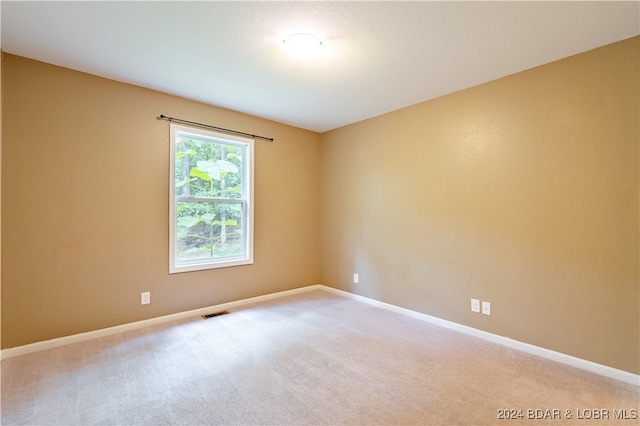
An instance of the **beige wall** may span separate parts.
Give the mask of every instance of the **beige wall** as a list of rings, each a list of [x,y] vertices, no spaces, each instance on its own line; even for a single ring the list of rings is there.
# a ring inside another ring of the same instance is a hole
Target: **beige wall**
[[[322,283],[504,336],[639,374],[639,274],[638,270],[639,100],[638,37],[323,134],[321,177],[321,279]],[[491,317],[470,312],[470,298],[492,302]],[[359,284],[352,284],[352,273],[359,273]]]
[[[319,254],[318,233],[319,135],[312,132],[11,55],[3,55],[3,114],[2,221],[2,345],[9,347],[312,284],[319,283]],[[168,275],[169,122],[155,119],[162,114],[276,138],[274,143],[256,140],[255,191],[255,265]],[[141,291],[151,291],[151,305],[140,306]]]
[[[9,347],[320,282],[415,310],[631,372],[639,373],[639,175],[638,38],[635,38],[320,135],[265,120],[10,55],[3,57],[2,256],[2,346]],[[168,122],[155,120],[160,113],[274,137],[275,143],[256,141],[256,249],[254,266],[168,275]],[[469,312],[469,298],[491,301],[494,312],[489,317]],[[139,292],[152,291],[152,305],[139,305]],[[360,284],[352,284],[352,273],[360,273]]]

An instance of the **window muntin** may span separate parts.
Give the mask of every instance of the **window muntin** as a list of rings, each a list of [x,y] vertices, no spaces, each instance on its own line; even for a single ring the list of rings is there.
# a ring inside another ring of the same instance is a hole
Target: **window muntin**
[[[248,264],[253,263],[253,140],[210,131],[171,124],[171,180],[170,203],[170,273],[182,272]]]

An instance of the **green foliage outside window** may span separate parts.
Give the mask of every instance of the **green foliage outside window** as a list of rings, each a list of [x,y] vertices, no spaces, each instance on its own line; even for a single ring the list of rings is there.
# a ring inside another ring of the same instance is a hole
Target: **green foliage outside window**
[[[182,136],[178,135],[175,158],[176,236],[176,260],[182,260],[204,258],[212,258],[239,255],[243,253],[242,230],[243,208],[242,199],[243,195],[242,146]]]

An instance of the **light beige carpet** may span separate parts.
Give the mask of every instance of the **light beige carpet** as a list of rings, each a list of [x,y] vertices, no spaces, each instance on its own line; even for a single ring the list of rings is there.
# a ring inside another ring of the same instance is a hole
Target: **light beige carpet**
[[[204,320],[198,317],[4,360],[2,364],[2,424],[76,424],[190,424],[391,424],[452,425],[572,424],[587,425],[614,424],[638,425],[638,419],[631,419],[639,407],[639,388],[545,360],[376,307],[319,290],[232,310],[229,314]],[[549,410],[550,417],[560,413],[560,419],[536,420],[537,410]],[[585,419],[585,415],[593,417],[596,408],[607,410],[609,419]],[[499,419],[500,410],[514,409],[506,414],[524,415],[516,420]]]

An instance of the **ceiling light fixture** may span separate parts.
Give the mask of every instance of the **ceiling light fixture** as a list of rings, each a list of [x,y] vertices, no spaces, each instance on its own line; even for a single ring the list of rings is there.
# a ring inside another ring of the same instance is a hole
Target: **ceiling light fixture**
[[[283,39],[282,42],[283,49],[289,54],[301,60],[307,60],[319,54],[323,46],[323,42],[321,39],[310,34],[302,33],[295,33]]]

